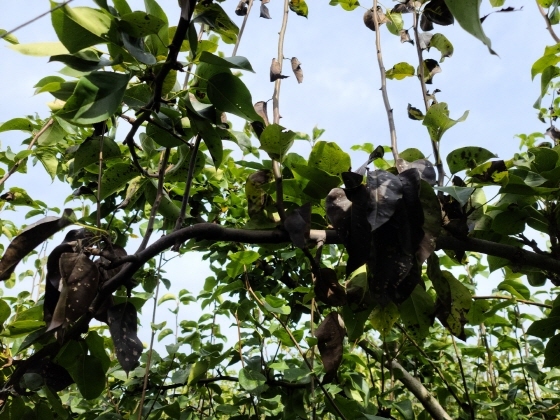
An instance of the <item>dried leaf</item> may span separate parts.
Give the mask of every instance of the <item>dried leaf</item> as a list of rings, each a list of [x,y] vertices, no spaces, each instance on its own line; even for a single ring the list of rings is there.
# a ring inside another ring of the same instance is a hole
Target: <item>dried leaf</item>
[[[409,103],[407,107],[407,113],[409,118],[413,120],[420,120],[420,121],[424,119],[424,115],[421,110],[417,109],[419,108],[412,107],[410,103]]]
[[[454,18],[452,14],[446,4],[444,0],[432,0],[426,4],[423,11],[423,17],[434,23],[439,25],[446,26],[450,25],[454,23]]]
[[[326,374],[323,379],[323,383],[328,383],[333,381],[336,377],[338,369],[342,361],[343,351],[343,343],[345,332],[344,323],[341,316],[336,312],[333,311],[326,316],[315,332],[318,342],[318,347]]]
[[[419,171],[421,179],[425,181],[432,186],[437,184],[436,173],[435,169],[430,161],[426,159],[419,159],[412,162],[407,162],[406,160],[398,158],[396,162],[397,169],[400,173],[412,168],[415,168]]]
[[[18,263],[36,247],[57,232],[72,224],[74,214],[71,209],[65,209],[62,217],[57,217],[49,216],[42,219],[24,229],[9,245],[0,261],[0,280],[5,280],[9,279]]]
[[[428,32],[424,32],[419,34],[419,44],[421,49],[424,50],[428,49],[430,46],[430,42],[433,36],[433,34]]]
[[[438,73],[441,73],[441,68],[436,60],[432,59],[425,59],[423,63],[424,63],[424,75],[425,83],[428,84],[432,84],[432,80],[434,75]],[[417,74],[420,74],[419,70]]]
[[[343,286],[338,281],[336,273],[332,268],[321,268],[315,282],[314,289],[315,294],[318,300],[330,306],[341,306],[346,304],[346,292]]]
[[[311,203],[306,203],[289,214],[287,216],[284,222],[284,227],[289,234],[292,242],[296,247],[303,249],[307,247],[307,241],[309,238],[311,218]]]
[[[260,17],[263,18],[267,19],[271,19],[270,12],[269,14],[269,9],[265,5],[265,1],[262,1],[260,8]]]
[[[248,11],[247,5],[245,0],[240,0],[235,10],[235,14],[239,16],[243,16],[247,15],[247,9]]]
[[[86,313],[98,290],[99,274],[97,266],[83,253],[65,253],[60,256],[59,263],[59,268],[61,276],[61,285],[60,296],[47,331],[52,330],[60,326],[65,327],[68,323],[75,322],[78,318]]]
[[[142,353],[143,349],[143,345],[137,335],[137,315],[136,308],[129,301],[112,307],[108,311],[108,321],[110,333],[114,344],[116,356],[124,371],[128,374],[131,370],[135,368]]]
[[[273,58],[272,61],[270,69],[270,81],[273,82],[278,79],[284,79],[290,76],[281,75],[281,68],[280,64],[276,58]]]
[[[402,29],[399,31],[400,39],[401,43],[409,42],[410,43],[414,46],[414,42],[411,38],[409,34],[408,30]]]
[[[424,14],[422,14],[420,20],[420,27],[424,32],[428,32],[434,29],[434,27],[432,21],[427,18]]]
[[[336,230],[343,243],[346,244],[350,234],[350,209],[352,205],[349,199],[348,199],[344,190],[340,188],[335,188],[331,190],[326,198],[326,205],[325,203],[327,217],[332,225]]]
[[[301,64],[297,58],[296,57],[292,57],[291,62],[292,69],[297,80],[299,84],[301,84],[303,80],[303,72],[300,66]]]
[[[409,13],[413,11],[415,7],[409,2],[405,2],[407,3],[400,3],[393,7],[392,11],[391,9],[391,14],[396,13],[401,13],[401,14],[405,13]]]
[[[265,191],[262,186],[272,181],[273,177],[271,170],[260,170],[249,175],[249,176],[245,185],[245,193],[248,204],[248,213],[250,218],[257,218],[262,215],[264,209],[270,199],[270,197]]]
[[[386,171],[378,170],[368,172],[367,179],[367,188],[370,198],[369,205],[371,210],[368,214],[368,220],[371,226],[371,230],[374,231],[389,220],[394,213],[397,203],[402,197],[402,185],[400,179],[396,176]]]
[[[377,8],[377,13],[374,13],[373,8],[366,11],[363,17],[364,23],[370,30],[375,31],[375,23],[374,19],[377,18],[378,26],[379,26],[390,21],[385,14],[379,5]]]
[[[265,101],[260,101],[256,103],[255,102],[254,107],[255,111],[263,120],[265,124],[265,126],[269,125],[269,121],[267,111],[267,102]]]

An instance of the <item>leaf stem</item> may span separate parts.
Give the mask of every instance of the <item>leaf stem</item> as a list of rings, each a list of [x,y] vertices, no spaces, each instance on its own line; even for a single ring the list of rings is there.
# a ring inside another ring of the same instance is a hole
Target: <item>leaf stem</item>
[[[28,144],[27,150],[31,150],[35,143],[38,139],[55,121],[51,118],[39,131],[33,138],[29,145]],[[0,186],[14,173],[15,173],[24,160],[28,157],[21,159],[12,166],[9,170],[0,180]]]
[[[418,29],[419,21],[418,15],[419,11],[415,8],[413,11],[413,29],[419,65],[418,70],[418,77],[420,82],[422,94],[426,112],[429,110],[429,100],[425,80],[423,56]],[[443,183],[445,175],[439,149],[439,143],[431,140],[432,148],[438,174],[438,186],[443,186]]]
[[[492,299],[501,300],[510,300],[510,301],[544,308],[550,309],[554,306],[548,304],[526,300],[520,299],[513,297],[501,295],[490,295],[488,296],[473,296],[472,299],[475,300],[494,300]]]
[[[461,356],[458,349],[454,335],[450,335],[457,359],[457,361],[461,375],[462,380],[465,394],[466,401],[468,405],[470,413],[471,419],[475,420],[476,416],[474,407],[470,398],[468,387],[464,370],[462,361]]]
[[[396,164],[396,162],[399,156],[397,145],[397,138],[395,125],[394,121],[393,110],[391,107],[388,95],[386,73],[383,61],[381,46],[380,30],[379,20],[378,22],[377,13],[378,1],[374,0],[373,13],[373,19],[375,28],[376,50],[377,59],[380,71],[381,84],[381,88],[384,105],[386,110],[390,133],[391,145],[392,153]]]

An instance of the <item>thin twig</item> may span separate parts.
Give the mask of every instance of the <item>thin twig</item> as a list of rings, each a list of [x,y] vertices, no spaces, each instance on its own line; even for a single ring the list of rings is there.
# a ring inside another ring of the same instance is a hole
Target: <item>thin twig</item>
[[[543,303],[526,300],[516,298],[512,296],[496,295],[491,295],[487,296],[473,296],[472,299],[477,300],[490,300],[494,299],[501,300],[509,300],[515,303],[515,302],[524,304],[529,305],[550,309],[553,307],[552,305]]]
[[[546,27],[548,31],[556,43],[560,43],[560,39],[556,34],[552,27],[552,25],[547,13],[545,11],[541,5],[538,0],[536,0],[537,5],[540,13],[545,21],[547,26]]]
[[[42,134],[54,123],[54,119],[50,119],[39,131],[33,138],[29,145],[28,144],[27,150],[31,150],[35,143]],[[0,180],[0,186],[14,173],[15,173],[24,160],[28,158],[23,158],[14,164],[4,176]]]
[[[150,345],[147,353],[147,357],[141,397],[141,399],[138,408],[138,413],[137,420],[142,420],[142,409],[145,400],[149,376],[150,371],[150,367],[155,337],[155,330],[152,328],[150,340]],[[164,254],[160,254],[159,263],[156,272],[157,279],[155,292],[154,297],[154,301],[152,313],[152,317],[151,324],[154,325],[155,323],[157,308],[157,302],[158,298],[160,281],[159,282],[159,277],[163,255]]]
[[[247,11],[245,15],[241,26],[237,38],[232,54],[232,56],[236,56],[239,45],[246,25],[247,20],[250,14],[251,9],[253,4],[253,0],[249,0],[247,7]]]
[[[191,188],[192,186],[194,175],[194,170],[199,148],[201,141],[201,137],[199,133],[196,137],[194,144],[190,152],[191,153],[186,183],[180,210],[180,213],[175,225],[174,231],[178,230],[182,227],[185,217],[189,201]],[[180,247],[180,242],[173,247],[173,251],[178,251]]]
[[[96,196],[97,206],[96,225],[99,230],[101,227],[101,189],[102,185],[103,163],[103,148],[105,136],[106,120],[102,126],[102,133],[99,139],[99,152],[98,173],[97,192]]]
[[[277,160],[272,160],[272,166],[273,174],[275,179],[276,191],[276,206],[280,217],[283,223],[286,217],[283,201],[283,193],[282,176],[280,164]],[[284,6],[282,23],[281,28],[279,33],[278,52],[277,60],[279,64],[280,75],[284,58],[283,49],[284,40],[287,26],[289,11],[289,0],[284,0]],[[275,82],[272,100],[273,100],[273,122],[278,125],[280,121],[280,114],[279,103],[281,82],[281,78],[278,78]]]
[[[488,366],[487,364],[487,369],[489,381],[491,386],[491,390],[492,396],[494,400],[498,398],[496,379],[494,370],[493,353],[488,342],[488,338],[485,325],[481,322],[480,327],[481,340],[482,340],[486,350],[487,360]]]
[[[514,310],[515,322],[513,326],[513,329],[515,337],[516,346],[519,353],[521,364],[521,369],[525,383],[527,395],[530,403],[532,405],[534,404],[530,389],[526,371],[525,366],[525,362],[522,351],[521,346],[519,342],[518,332],[519,324],[519,318],[520,314],[518,305],[515,305]]]
[[[342,412],[336,404],[331,396],[325,388],[319,379],[314,371],[312,366],[305,356],[305,354],[302,349],[299,345],[298,341],[293,335],[291,331],[287,326],[275,313],[266,311],[275,318],[276,321],[280,323],[280,324],[289,336],[303,360],[309,369],[311,374],[316,380],[324,394],[337,413],[342,419],[346,420],[346,418]],[[262,308],[266,310],[264,304],[258,297],[252,289],[249,283],[248,278],[247,271],[245,267],[246,289],[260,306]]]
[[[166,148],[164,152],[162,152],[162,156],[160,160],[158,182],[156,195],[151,211],[148,223],[144,237],[140,246],[138,249],[138,252],[142,251],[146,248],[153,230],[153,228],[157,214],[157,212],[163,196],[163,192],[165,169],[166,168],[170,153],[170,148]]]
[[[386,110],[390,133],[392,154],[396,163],[399,156],[398,152],[396,131],[393,114],[393,110],[390,105],[387,89],[387,84],[386,73],[382,56],[379,23],[377,16],[377,10],[378,4],[377,0],[374,0],[373,14],[373,18],[375,29],[377,59],[380,71],[381,83],[381,88],[384,105]]]
[[[423,56],[418,29],[419,20],[418,17],[419,11],[414,8],[413,15],[413,29],[419,65],[418,70],[418,77],[420,82],[422,94],[426,112],[429,110],[429,100],[425,80]],[[445,175],[439,149],[439,143],[431,140],[437,171],[438,169],[438,186],[443,186],[443,183]]]
[[[463,365],[455,339],[453,335],[450,335],[457,359],[457,361],[461,375],[464,388],[466,402],[467,402],[470,412],[471,418],[472,420],[476,419],[474,407],[471,400],[464,370]]]
[[[520,324],[519,322],[520,329],[522,330],[524,342],[524,349],[526,358],[529,359],[531,355],[529,349],[526,330],[524,325],[522,321]],[[532,377],[531,376],[531,381],[534,395],[536,400],[540,400],[541,398],[539,388],[534,378]]]
[[[67,0],[67,1],[56,6],[51,9],[32,19],[3,34],[0,37],[0,39],[6,38],[9,35],[28,25],[53,12],[65,6],[73,1],[74,0]]]

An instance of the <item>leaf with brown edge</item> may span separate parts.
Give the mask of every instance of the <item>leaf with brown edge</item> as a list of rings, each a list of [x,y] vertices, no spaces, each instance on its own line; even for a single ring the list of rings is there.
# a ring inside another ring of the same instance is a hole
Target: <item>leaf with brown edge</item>
[[[280,64],[276,58],[273,58],[271,63],[270,70],[270,81],[273,82],[276,80],[280,79],[284,79],[290,77],[281,74],[281,68]]]
[[[269,125],[269,121],[267,111],[267,102],[265,101],[260,101],[254,104],[255,113],[256,112],[263,120],[265,125]]]
[[[49,216],[42,219],[24,229],[9,245],[0,261],[0,280],[5,280],[9,279],[18,263],[36,247],[57,232],[72,224],[75,215],[71,209],[65,209],[62,217],[57,217]]]
[[[261,4],[260,9],[260,17],[263,18],[267,19],[271,19],[271,18],[268,7],[266,6],[264,0]]]
[[[307,240],[309,239],[311,219],[311,203],[306,203],[289,214],[288,214],[284,223],[284,227],[288,233],[293,244],[297,247],[303,249],[307,247]]]
[[[89,306],[97,294],[99,279],[99,271],[96,265],[83,253],[64,253],[60,256],[59,263],[59,267],[62,285],[59,298],[47,331],[49,331],[61,326],[65,327],[69,323],[74,322],[88,311]]]
[[[243,16],[247,15],[248,7],[247,9],[247,4],[245,0],[240,0],[235,10],[235,14],[239,16]]]
[[[403,43],[407,42],[412,44],[413,45],[414,45],[414,41],[411,38],[409,34],[408,30],[402,29],[399,32],[400,39],[401,43]]]
[[[117,358],[123,369],[127,374],[136,367],[143,350],[143,345],[137,335],[137,311],[133,304],[128,302],[113,306],[108,309],[108,323],[111,336],[115,347],[115,351]]]
[[[432,80],[435,74],[442,72],[441,68],[436,60],[432,59],[425,59],[423,62],[423,72],[424,79],[426,84],[432,84]],[[416,74],[420,75],[419,67]]]
[[[315,294],[318,300],[330,306],[341,306],[346,304],[346,292],[343,286],[338,281],[336,273],[332,268],[321,268],[319,275],[316,279],[314,289]]]
[[[323,383],[331,383],[336,377],[337,371],[342,361],[343,351],[343,343],[345,332],[344,323],[341,316],[335,310],[326,316],[315,332],[315,335],[318,341],[318,346],[325,371],[325,375],[323,379]]]
[[[296,57],[292,57],[291,62],[291,66],[295,76],[298,82],[300,85],[303,81],[303,72],[301,68],[301,63]]]
[[[414,107],[409,103],[407,107],[407,114],[410,119],[415,120],[420,120],[420,121],[424,119],[424,115],[420,109]]]

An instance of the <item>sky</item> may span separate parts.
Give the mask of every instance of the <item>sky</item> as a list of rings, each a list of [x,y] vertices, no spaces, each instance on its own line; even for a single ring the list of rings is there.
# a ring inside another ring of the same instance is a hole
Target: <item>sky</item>
[[[329,5],[329,0],[308,0],[309,14],[307,19],[290,12],[284,47],[284,57],[298,57],[304,74],[304,83],[298,84],[293,76],[283,81],[280,102],[281,124],[294,131],[310,133],[314,126],[325,129],[322,139],[336,142],[352,156],[353,166],[358,167],[368,156],[362,152],[351,152],[349,147],[367,142],[384,145],[390,144],[388,125],[380,91],[381,86],[375,52],[375,34],[363,25],[363,15],[372,0],[351,12]],[[439,88],[438,101],[448,103],[451,118],[457,118],[469,109],[468,119],[448,131],[441,143],[442,156],[461,146],[483,146],[503,158],[509,158],[520,149],[516,134],[546,131],[547,126],[537,120],[533,104],[540,90],[539,80],[531,81],[530,66],[542,55],[545,45],[554,45],[534,2],[510,1],[504,5],[524,9],[511,13],[496,13],[485,19],[484,28],[499,56],[491,55],[482,43],[462,30],[458,24],[444,28],[436,26],[434,32],[441,30],[454,45],[455,53],[441,64],[442,72],[436,75],[430,89]],[[28,114],[50,115],[46,103],[52,100],[49,94],[33,95],[35,83],[44,76],[57,74],[61,63],[48,63],[48,57],[28,57],[15,52],[4,43],[0,47],[0,80],[3,96],[0,106],[0,122]],[[283,2],[272,0],[267,4],[272,20],[258,17],[260,2],[256,0],[237,54],[248,58],[256,72],[243,74],[243,80],[252,92],[254,102],[272,98],[273,84],[268,80],[271,58],[276,57]],[[407,117],[407,103],[422,109],[420,85],[415,76],[399,81],[389,79],[387,87],[396,123],[399,151],[413,146],[431,156],[431,146],[425,127]],[[32,197],[62,208],[71,189],[59,183],[52,183],[41,167],[31,168],[32,178],[16,174],[6,182],[6,187],[19,186],[26,188]],[[173,261],[166,267],[170,278],[177,278],[181,288],[188,288],[195,296],[210,272],[198,254],[191,255]],[[1,0],[0,28],[9,30],[49,9],[47,0],[27,0],[20,2]],[[416,49],[382,28],[382,53],[386,70],[399,62],[408,61],[416,68]],[[21,43],[57,41],[47,16],[14,33]],[[20,133],[0,133],[1,149],[9,146],[15,151],[24,150],[20,143],[26,137]],[[178,19],[177,0],[160,0],[173,26]],[[310,150],[309,142],[296,142],[293,149],[307,158]],[[228,12],[235,9],[238,0],[228,0],[221,4]],[[95,5],[92,0],[74,0],[70,7]],[[143,1],[128,1],[134,10],[143,10]],[[425,57],[439,59],[440,53],[433,48]],[[231,55],[232,45],[221,45],[226,56]],[[125,126],[118,132],[117,140],[124,138],[127,130]],[[21,214],[4,213],[1,217],[21,218]],[[231,13],[233,19],[239,27],[243,19]],[[483,11],[490,11],[488,0],[483,0]],[[380,5],[391,8],[395,3],[387,0]],[[411,18],[409,14],[405,19],[405,27],[411,27]],[[284,74],[292,74],[286,60]],[[197,311],[188,315],[196,319]]]

